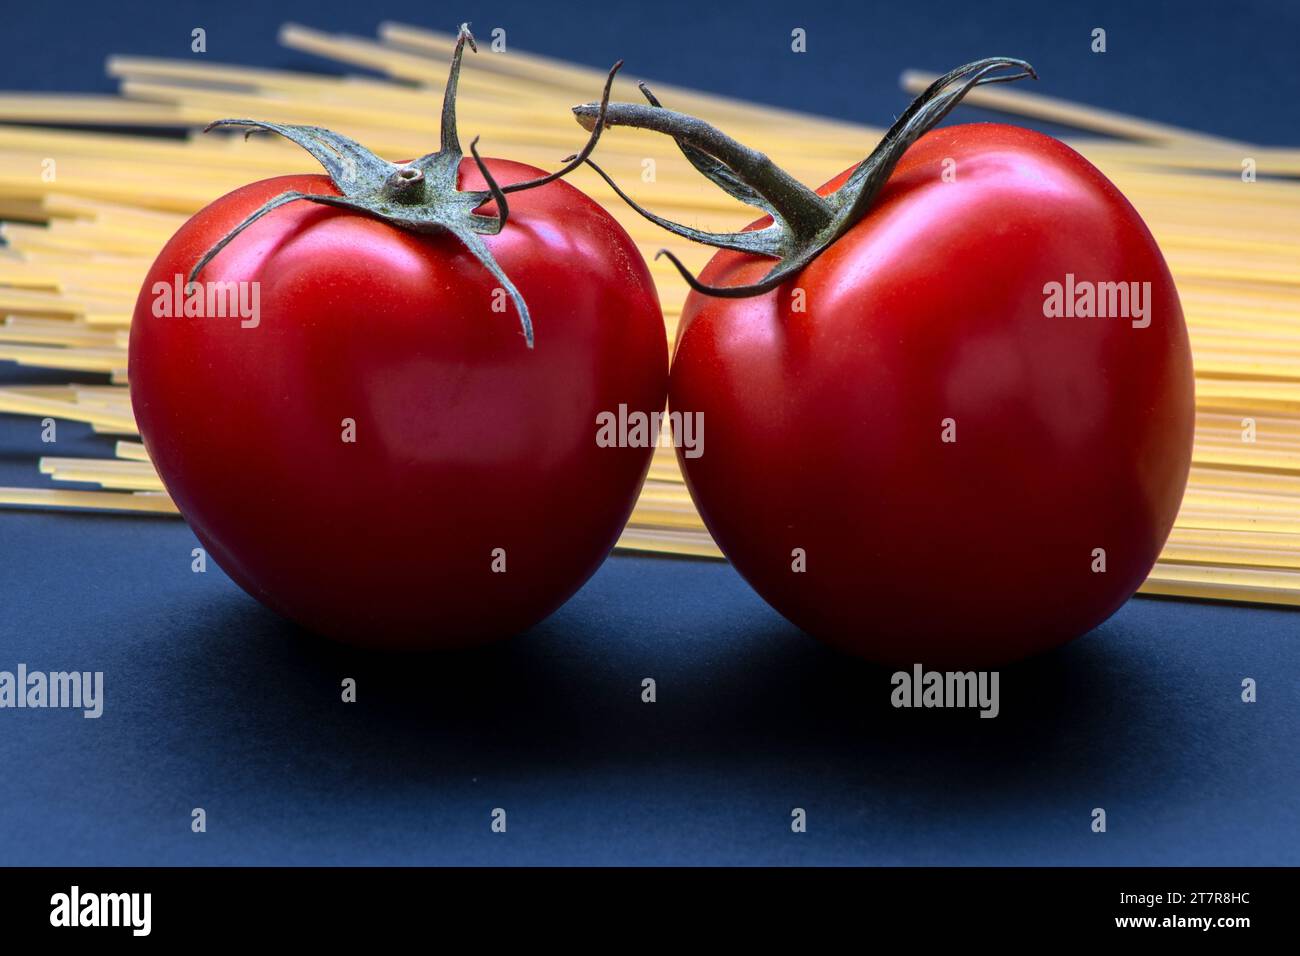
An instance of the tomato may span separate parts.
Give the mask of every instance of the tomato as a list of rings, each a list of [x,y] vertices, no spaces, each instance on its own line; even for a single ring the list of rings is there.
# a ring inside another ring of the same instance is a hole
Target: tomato
[[[1094,628],[1130,597],[1153,567],[1178,511],[1189,469],[1194,421],[1192,363],[1178,295],[1159,249],[1136,211],[1096,168],[1056,139],[1015,127],[978,123],[931,130],[905,152],[865,216],[780,287],[753,298],[720,298],[692,291],[682,316],[670,379],[671,410],[703,417],[709,437],[702,456],[678,456],[694,502],[717,543],[755,590],[797,626],[848,652],[887,663],[997,665],[1052,648]],[[1048,288],[1069,282],[1079,290],[1089,283],[1149,283],[1146,327],[1139,318],[1048,317]],[[715,288],[752,285],[772,269],[771,258],[725,249],[714,257],[699,279]],[[849,177],[847,172],[817,191],[827,196]]]
[[[668,344],[650,272],[625,231],[593,201],[558,179],[586,159],[597,143],[600,125],[568,166],[549,175],[515,162],[464,158],[456,128],[455,100],[463,51],[475,41],[463,24],[455,44],[443,105],[440,149],[416,160],[393,164],[329,129],[226,119],[211,125],[262,128],[289,138],[318,158],[330,176],[288,176],[257,182],[222,197],[191,218],[160,252],[138,297],[130,335],[129,380],[133,407],[143,440],[166,488],[208,552],[252,596],[314,631],[366,646],[404,649],[466,646],[516,633],[551,613],[589,578],[614,545],[633,508],[654,447],[603,447],[597,440],[598,420],[622,408],[649,416],[664,408]],[[604,111],[619,63],[608,73],[600,112]]]
[[[650,413],[663,408],[668,344],[649,271],[625,232],[596,204],[562,181],[513,195],[506,230],[484,240],[529,304],[537,332],[535,349],[525,348],[513,313],[493,310],[495,280],[454,237],[417,235],[353,212],[300,203],[284,206],[243,232],[206,267],[204,283],[255,282],[260,286],[260,322],[253,328],[234,318],[159,318],[152,314],[153,285],[187,274],[201,254],[268,199],[286,190],[338,192],[324,175],[260,181],[221,198],[191,219],[158,255],[137,305],[130,342],[130,386],[140,432],[167,488],[210,556],[247,592],[314,631],[374,646],[453,646],[514,633],[547,616],[585,582],[613,546],[634,504],[653,449],[597,447],[596,416],[621,404]],[[486,161],[501,184],[534,178],[540,172],[513,162]],[[467,159],[460,170],[463,189],[484,188],[478,172]],[[345,420],[353,420],[355,441],[344,441]]]
[[[234,191],[198,213],[168,242],[151,269],[137,303],[130,337],[130,390],[140,433],[169,493],[212,558],[250,595],[314,631],[371,647],[420,648],[467,645],[515,633],[551,613],[586,581],[610,551],[630,514],[654,449],[597,447],[597,415],[624,405],[648,414],[664,408],[668,351],[662,315],[648,270],[628,235],[599,205],[562,181],[511,195],[506,228],[482,239],[529,306],[536,332],[535,348],[526,347],[517,315],[484,265],[454,235],[413,233],[357,212],[299,201],[282,206],[248,227],[206,265],[200,284],[257,283],[260,319],[158,317],[155,291],[193,270],[199,257],[269,200],[287,191],[339,195],[330,177],[307,175],[264,180]],[[485,165],[503,186],[542,175],[519,163],[486,159]],[[462,190],[485,189],[479,167],[466,158],[457,172]]]

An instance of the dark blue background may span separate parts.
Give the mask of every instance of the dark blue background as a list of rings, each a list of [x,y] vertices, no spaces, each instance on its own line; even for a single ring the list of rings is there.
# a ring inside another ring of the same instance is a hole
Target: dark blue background
[[[333,72],[333,63],[277,46],[277,28],[286,21],[373,38],[380,21],[389,20],[449,31],[465,19],[484,37],[497,25],[506,29],[510,46],[605,69],[623,57],[631,74],[884,127],[908,103],[896,80],[905,67],[940,71],[982,57],[999,54],[1028,58],[1040,71],[1042,92],[1247,141],[1300,144],[1294,48],[1300,29],[1300,5],[1289,0],[1157,3],[1134,0],[1083,3],[932,0],[926,3],[853,0],[656,0],[605,3],[546,0],[428,4],[363,3],[322,0],[125,2],[113,3],[14,3],[5,12],[0,54],[0,84],[15,89],[113,90],[102,70],[103,58],[114,53],[188,58],[191,28],[206,28],[209,60]],[[808,30],[809,53],[790,54],[790,30],[797,26]],[[1091,29],[1107,29],[1108,53],[1090,53]]]
[[[216,571],[190,573],[191,533],[178,520],[0,512],[0,668],[105,670],[106,713],[96,722],[69,711],[0,711],[0,863],[996,863],[1296,864],[1300,859],[1296,614],[1288,611],[1135,598],[1103,627],[1061,651],[1003,672],[1001,717],[890,709],[888,672],[838,657],[783,622],[722,563],[614,557],[566,607],[526,636],[478,653],[396,660],[326,645],[272,616]],[[638,75],[882,125],[907,103],[895,80],[906,65],[938,70],[994,52],[1025,56],[1041,70],[1043,91],[1245,140],[1296,143],[1295,5],[989,4],[710,4],[673,1],[600,10],[553,3],[468,4],[412,16],[370,5],[332,3],[112,5],[26,4],[8,10],[0,47],[0,85],[13,89],[109,89],[100,69],[109,52],[187,56],[189,28],[206,27],[210,59],[318,70],[329,65],[274,46],[281,20],[369,35],[384,17],[450,30],[459,18],[507,29],[515,46],[601,66],[622,55]],[[0,484],[31,484],[41,446],[35,420],[0,415]],[[111,441],[62,423],[57,454],[111,453]],[[810,54],[788,54],[790,27],[809,29]],[[1091,27],[1107,27],[1110,53],[1088,53]],[[1089,812],[1100,805],[1109,811],[1109,833],[1091,834]],[[339,680],[358,679],[359,703],[339,703]],[[489,833],[491,808],[508,809],[509,833]],[[1239,702],[1242,677],[1260,681],[1259,703]],[[640,703],[640,679],[657,678],[659,703]],[[190,833],[190,808],[207,809],[209,833]],[[791,807],[808,810],[808,833],[790,833]],[[62,380],[2,367],[0,380]]]

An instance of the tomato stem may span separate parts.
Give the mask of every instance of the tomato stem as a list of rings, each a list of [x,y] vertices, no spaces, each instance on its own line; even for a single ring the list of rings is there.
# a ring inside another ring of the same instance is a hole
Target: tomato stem
[[[651,104],[613,103],[607,108],[604,121],[606,126],[626,126],[669,134],[682,146],[694,148],[722,162],[742,182],[767,201],[796,233],[815,234],[832,220],[832,209],[821,197],[778,166],[764,154],[744,145],[703,120]],[[595,130],[600,111],[590,104],[573,108],[579,124],[589,131]],[[641,84],[643,92],[649,89]]]
[[[264,216],[297,199],[337,207],[376,218],[400,228],[419,233],[452,233],[490,273],[514,302],[527,347],[533,348],[534,332],[525,300],[496,261],[483,236],[497,235],[505,228],[509,214],[506,193],[537,188],[561,178],[588,161],[605,124],[597,121],[582,149],[555,172],[529,181],[499,186],[477,151],[477,138],[470,146],[471,155],[488,188],[480,190],[460,190],[460,167],[464,156],[457,133],[456,102],[461,63],[465,46],[478,51],[467,24],[462,24],[456,41],[442,107],[439,150],[404,165],[383,160],[357,142],[326,129],[242,119],[223,119],[208,125],[204,132],[219,127],[245,127],[245,137],[258,129],[276,132],[301,146],[320,162],[342,195],[289,192],[274,197],[227,233],[198,259],[188,278],[192,283],[209,262],[237,236]],[[623,63],[619,60],[608,73],[600,102],[608,106],[613,80]],[[496,207],[496,215],[484,215],[476,211],[491,201]]]
[[[413,167],[404,167],[396,170],[390,174],[383,187],[383,195],[392,201],[408,205],[418,204],[425,199],[425,178],[422,171]]]
[[[576,119],[587,131],[598,131],[601,125],[647,129],[671,136],[694,167],[730,195],[771,215],[771,224],[737,233],[709,233],[664,219],[636,204],[597,164],[586,161],[637,212],[674,234],[705,244],[774,258],[779,261],[763,279],[753,285],[721,287],[702,284],[669,250],[661,250],[695,291],[719,297],[740,298],[769,292],[799,272],[864,217],[904,153],[921,136],[942,120],[973,87],[987,83],[1006,82],[1037,75],[1029,63],[1015,58],[993,57],[966,64],[938,79],[909,105],[869,156],[858,165],[839,189],[824,198],[797,181],[763,154],[740,143],[703,120],[663,108],[644,82],[639,86],[649,105],[626,103],[585,104],[573,108]],[[1015,73],[996,72],[1014,67]]]

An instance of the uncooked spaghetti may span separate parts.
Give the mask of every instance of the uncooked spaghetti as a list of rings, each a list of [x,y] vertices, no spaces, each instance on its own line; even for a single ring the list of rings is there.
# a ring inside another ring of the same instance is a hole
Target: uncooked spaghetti
[[[137,438],[127,387],[127,335],[137,290],[158,249],[189,215],[214,198],[263,175],[317,171],[301,152],[277,139],[200,136],[196,130],[218,116],[249,115],[332,128],[392,157],[418,155],[436,137],[438,108],[453,36],[385,23],[374,41],[286,25],[280,39],[289,47],[385,75],[332,77],[187,61],[115,57],[107,67],[120,84],[119,96],[0,94],[0,207],[5,245],[0,250],[0,361],[102,375],[103,385],[6,386],[0,364],[0,412],[88,423],[95,431],[118,437],[114,458],[46,457],[32,464],[53,483],[41,488],[0,488],[0,505],[172,515],[177,513]],[[1016,90],[984,88],[970,94],[969,103],[1108,137],[1069,141],[1124,191],[1153,231],[1176,279],[1191,335],[1197,378],[1196,445],[1187,495],[1170,539],[1143,592],[1203,598],[1300,605],[1300,244],[1294,232],[1300,213],[1300,150],[1242,144]],[[479,135],[490,152],[549,169],[571,148],[576,130],[567,108],[601,88],[602,71],[514,52],[480,56],[462,76],[459,101],[463,127]],[[859,160],[882,131],[655,84],[660,98],[677,109],[704,115],[773,156],[803,182],[822,182]],[[601,141],[602,166],[669,218],[714,229],[738,229],[753,214],[707,186],[665,138],[633,133]],[[669,446],[660,447],[620,548],[712,558],[720,556],[691,503]],[[646,224],[585,168],[573,179],[620,221],[648,255],[665,246],[697,270],[711,253]],[[652,261],[671,341],[687,290],[671,265]],[[184,139],[138,135],[135,125],[185,129]],[[121,134],[60,129],[57,125],[123,126]],[[913,92],[929,81],[927,75],[908,70],[901,84]],[[620,77],[623,99],[636,98],[634,78]],[[59,482],[91,483],[100,490],[59,489]]]

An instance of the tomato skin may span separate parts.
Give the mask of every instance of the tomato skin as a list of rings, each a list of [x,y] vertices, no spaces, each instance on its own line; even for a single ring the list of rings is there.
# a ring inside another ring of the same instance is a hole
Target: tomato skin
[[[287,190],[338,193],[325,176],[288,176],[254,183],[219,199],[193,217],[160,252],[137,301],[130,339],[130,388],[140,433],[167,489],[213,559],[250,594],[313,631],[365,646],[406,649],[466,646],[516,633],[553,612],[595,572],[623,529],[647,471],[653,448],[598,448],[596,415],[624,404],[647,413],[661,410],[666,396],[668,351],[662,315],[648,270],[628,235],[598,205],[562,181],[512,195],[506,230],[484,240],[528,303],[537,334],[533,351],[526,348],[517,313],[486,269],[450,235],[415,235],[366,216],[303,201],[287,204],[253,225],[210,261],[199,282],[259,281],[260,325],[246,329],[234,318],[164,318],[153,315],[153,283],[188,274],[200,255],[265,201]],[[502,185],[543,175],[525,164],[485,161]],[[461,163],[461,189],[485,188],[471,159]],[[355,443],[343,442],[343,419],[355,420]],[[505,551],[506,573],[493,572],[494,549]]]
[[[869,214],[793,280],[760,298],[723,300],[692,293],[684,309],[670,377],[672,411],[703,414],[707,440],[700,458],[679,457],[693,499],[719,546],[759,594],[797,626],[846,651],[880,662],[996,666],[1057,646],[1097,626],[1135,592],[1157,558],[1178,511],[1190,464],[1194,418],[1193,374],[1187,333],[1173,281],[1152,235],[1120,192],[1082,157],[1055,139],[1012,126],[977,124],[932,130],[906,153]],[[1135,329],[1127,318],[1045,318],[1044,284],[1075,280],[1151,282],[1150,327]],[[708,284],[754,283],[771,268],[772,261],[722,250],[700,276]],[[955,420],[956,442],[942,442],[943,420]],[[792,571],[796,547],[806,553],[806,572]],[[1097,547],[1105,550],[1105,573],[1092,571]],[[948,159],[955,161],[955,182],[940,177]],[[796,311],[796,287],[804,291],[806,311]]]

